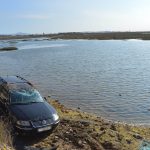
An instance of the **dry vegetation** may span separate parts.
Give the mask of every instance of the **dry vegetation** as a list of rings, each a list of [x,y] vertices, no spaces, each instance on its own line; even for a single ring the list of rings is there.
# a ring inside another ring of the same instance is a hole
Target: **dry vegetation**
[[[55,35],[50,36],[50,38],[55,39],[85,39],[92,40],[90,39],[104,40],[108,40],[112,39],[116,40],[123,39],[121,40],[130,39],[135,39],[150,40],[150,32],[101,32],[85,33],[79,33],[74,32],[70,33],[61,33],[57,34],[54,36]]]
[[[0,150],[13,150],[13,141],[11,133],[11,125],[7,122],[9,121],[5,121],[1,119],[0,122]]]
[[[146,32],[73,32],[65,33],[49,34],[40,34],[24,35],[0,35],[0,40],[18,39],[23,39],[23,40],[32,38],[36,38],[45,37],[49,39],[90,39],[106,40],[113,39],[135,39],[150,40],[150,32],[148,31]]]

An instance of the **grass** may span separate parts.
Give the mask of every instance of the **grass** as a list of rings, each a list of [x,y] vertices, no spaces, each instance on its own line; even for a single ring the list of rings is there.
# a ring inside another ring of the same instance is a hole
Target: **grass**
[[[9,121],[6,121],[0,120],[0,150],[13,150],[13,139],[11,133],[11,128],[8,122]]]

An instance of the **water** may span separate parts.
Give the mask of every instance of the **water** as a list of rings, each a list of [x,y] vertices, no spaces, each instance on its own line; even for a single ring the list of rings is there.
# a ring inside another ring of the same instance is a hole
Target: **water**
[[[150,124],[150,41],[132,40],[128,40],[124,41],[120,40],[106,40],[102,41],[96,40],[57,40],[51,41],[40,39],[42,40],[37,40],[33,39],[28,41],[15,40],[9,41],[0,41],[0,46],[17,46],[20,50],[7,52],[0,52],[0,75],[19,75],[33,82],[40,92],[45,96],[50,95],[54,98],[59,100],[64,104],[71,107],[79,107],[84,111],[94,113],[112,120],[118,120],[133,123],[139,123]]]

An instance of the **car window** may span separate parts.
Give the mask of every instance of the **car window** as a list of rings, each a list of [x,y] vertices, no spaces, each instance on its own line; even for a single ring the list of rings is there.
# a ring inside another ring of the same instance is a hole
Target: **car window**
[[[11,104],[24,104],[31,103],[36,102],[34,103],[39,102],[43,102],[43,99],[39,92],[35,89],[21,89],[19,90],[12,90],[10,93]]]

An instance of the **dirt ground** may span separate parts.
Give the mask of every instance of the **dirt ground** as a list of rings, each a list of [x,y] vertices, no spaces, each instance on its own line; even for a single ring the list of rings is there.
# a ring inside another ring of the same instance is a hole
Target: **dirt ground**
[[[77,109],[71,109],[66,107],[57,101],[55,100],[48,99],[49,103],[54,106],[57,110],[60,117],[60,122],[56,129],[51,133],[45,133],[40,135],[24,136],[15,136],[14,140],[15,148],[18,150],[24,149],[29,150],[66,150],[131,150],[138,150],[141,144],[145,140],[150,141],[150,127],[138,126],[131,125],[120,123],[115,123],[104,119],[100,117],[83,112]]]

